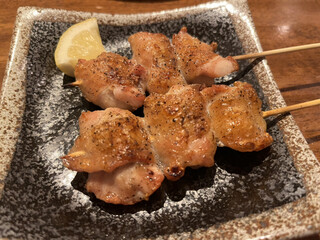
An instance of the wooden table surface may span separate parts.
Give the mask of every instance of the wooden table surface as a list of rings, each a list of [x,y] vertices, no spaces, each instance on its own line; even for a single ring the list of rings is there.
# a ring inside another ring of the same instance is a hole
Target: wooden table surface
[[[298,45],[311,43],[320,42],[320,1],[316,0],[248,0],[248,2],[252,15],[263,49],[267,50]],[[61,9],[123,14],[134,13],[139,13],[171,9],[199,4],[200,3],[209,2],[204,0],[164,1],[133,1],[107,0],[103,1],[93,0],[53,0],[49,1],[29,0],[1,0],[0,17],[0,27],[1,31],[0,38],[0,85],[2,81],[8,56],[12,32],[14,25],[17,8],[20,6],[35,6],[49,8],[59,8]],[[294,104],[315,99],[320,98],[320,49],[315,49],[306,51],[267,57],[268,63],[271,69],[275,79],[288,105]],[[292,113],[297,123],[315,155],[320,161],[320,106],[297,111]]]
[[[304,44],[320,42],[320,2],[315,0],[248,0],[248,2],[260,41],[264,50],[267,50]],[[0,9],[0,27],[1,31],[0,40],[0,85],[2,82],[10,46],[11,37],[13,30],[17,8],[20,6],[34,6],[50,8],[57,8],[70,10],[89,11],[109,13],[119,13],[123,14],[148,12],[178,8],[208,2],[204,0],[190,1],[192,0],[176,1],[122,1],[74,0],[66,1],[62,0],[52,1],[21,0],[5,1],[1,0],[2,7]],[[287,104],[289,105],[320,98],[320,48],[310,50],[267,57],[268,63]],[[294,118],[314,153],[319,160],[320,158],[320,106],[310,108],[292,112]]]

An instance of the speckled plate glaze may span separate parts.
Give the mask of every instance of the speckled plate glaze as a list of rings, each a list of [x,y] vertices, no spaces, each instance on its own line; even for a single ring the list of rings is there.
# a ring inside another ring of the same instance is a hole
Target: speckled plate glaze
[[[78,134],[78,118],[82,111],[93,110],[97,108],[83,99],[78,89],[62,88],[63,84],[73,80],[61,73],[55,66],[53,54],[59,38],[64,31],[74,23],[92,17],[97,17],[104,46],[108,50],[131,57],[131,53],[127,37],[138,31],[161,32],[170,37],[186,25],[190,33],[206,42],[215,41],[219,43],[218,52],[224,56],[255,52],[262,50],[252,22],[246,0],[214,1],[213,2],[189,8],[139,15],[111,15],[25,7],[19,8],[8,63],[1,94],[0,131],[0,237],[19,239],[146,239],[152,238],[163,239],[278,239],[292,238],[320,232],[320,165],[290,115],[267,119],[268,130],[275,140],[271,147],[256,153],[239,153],[226,148],[219,148],[215,157],[216,163],[214,167],[195,170],[188,169],[185,176],[178,182],[165,181],[162,186],[148,201],[131,206],[117,206],[104,203],[85,191],[84,184],[87,176],[64,168],[59,158],[67,152]],[[247,61],[240,62],[241,71],[217,81],[239,79],[253,84],[263,102],[263,109],[281,107],[285,104],[275,83],[266,61],[262,60],[249,70]]]

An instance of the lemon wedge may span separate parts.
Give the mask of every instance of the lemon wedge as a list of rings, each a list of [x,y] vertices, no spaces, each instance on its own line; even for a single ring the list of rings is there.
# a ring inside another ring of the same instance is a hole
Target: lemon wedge
[[[79,59],[85,59],[87,60],[96,58],[100,54],[105,51],[104,47],[102,43],[96,18],[91,18],[73,25],[64,32],[60,38],[54,55],[56,66],[63,72],[69,76],[74,76],[74,69]]]

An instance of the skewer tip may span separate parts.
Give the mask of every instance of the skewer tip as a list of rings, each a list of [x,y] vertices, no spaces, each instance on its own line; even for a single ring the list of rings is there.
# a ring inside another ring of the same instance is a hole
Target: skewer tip
[[[61,157],[60,158],[64,160],[71,160],[78,157],[84,156],[86,153],[85,151],[78,151],[71,153]]]
[[[72,87],[79,86],[83,83],[80,81],[77,81],[73,82],[61,85],[64,87]]]

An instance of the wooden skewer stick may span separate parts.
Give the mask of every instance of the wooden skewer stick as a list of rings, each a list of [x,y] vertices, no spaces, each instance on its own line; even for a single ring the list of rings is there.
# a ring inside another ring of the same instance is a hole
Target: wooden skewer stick
[[[320,105],[320,99],[315,99],[317,100],[308,101],[306,102],[293,105],[280,108],[263,112],[262,115],[264,118],[270,116],[284,113],[289,112],[295,110],[301,109],[318,105]]]
[[[78,151],[71,153],[60,158],[63,158],[61,159],[75,158],[80,157],[85,155],[87,153],[84,151]]]
[[[69,83],[63,85],[63,87],[70,87],[79,86],[83,83],[80,81],[77,81]]]
[[[316,43],[312,44],[309,44],[297,46],[284,48],[272,50],[262,52],[236,56],[232,57],[237,60],[245,59],[256,58],[271,55],[279,54],[284,53],[297,51],[309,49],[315,48],[319,48],[320,47],[320,43]]]

